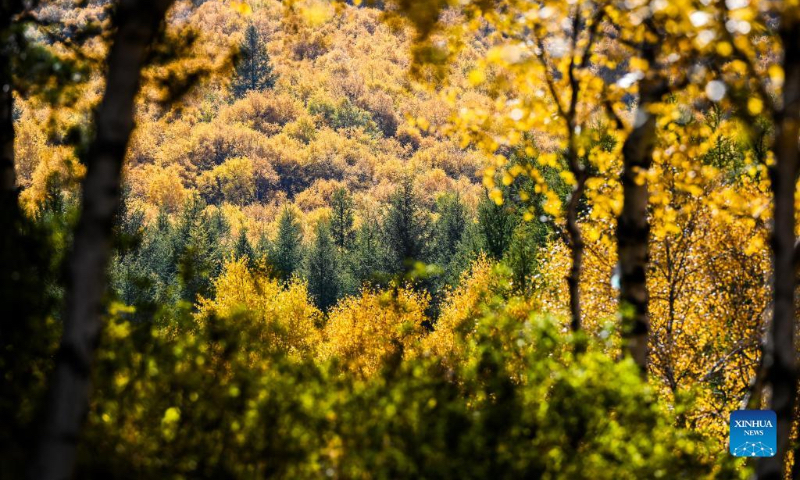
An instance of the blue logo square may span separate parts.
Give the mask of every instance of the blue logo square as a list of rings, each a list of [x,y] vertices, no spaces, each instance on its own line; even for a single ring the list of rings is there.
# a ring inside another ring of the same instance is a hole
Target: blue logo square
[[[730,413],[730,427],[729,448],[732,455],[739,457],[773,457],[777,452],[777,420],[775,412],[770,410],[738,410]]]

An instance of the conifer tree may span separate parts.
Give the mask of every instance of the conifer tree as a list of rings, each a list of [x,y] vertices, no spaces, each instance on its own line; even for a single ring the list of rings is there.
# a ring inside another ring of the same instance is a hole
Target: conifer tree
[[[371,214],[367,214],[355,235],[354,245],[349,256],[349,269],[357,288],[366,283],[379,284],[384,274],[385,265],[388,254],[379,223]]]
[[[506,207],[499,205],[487,198],[483,198],[478,207],[478,223],[481,236],[487,253],[494,259],[499,260],[502,258],[510,244],[512,235],[517,223],[517,219],[513,213],[509,211]]]
[[[217,254],[218,238],[215,231],[209,228],[208,222],[201,218],[191,225],[185,248],[180,254],[178,266],[182,287],[182,299],[191,302],[195,302],[198,295],[209,296],[211,290],[212,280],[218,272],[218,266],[222,264]]]
[[[336,248],[331,237],[331,227],[323,222],[317,225],[315,239],[308,256],[305,267],[305,276],[308,282],[309,292],[317,307],[324,311],[326,311],[337,302],[341,288],[339,274],[339,265]]]
[[[521,294],[529,293],[531,285],[530,279],[535,273],[538,265],[537,260],[538,249],[546,243],[547,229],[544,224],[531,222],[520,222],[514,230],[507,250],[503,260],[510,269],[514,289]]]
[[[294,211],[287,207],[282,210],[278,223],[278,228],[277,237],[271,249],[269,257],[270,263],[273,266],[278,277],[283,280],[288,280],[300,266],[302,261],[302,236],[301,227]]]
[[[197,195],[193,195],[187,200],[179,214],[174,226],[171,238],[173,243],[174,261],[177,265],[179,257],[184,250],[188,240],[190,231],[199,218],[202,212],[205,207],[205,203]]]
[[[435,228],[437,255],[437,261],[443,265],[449,262],[458,249],[461,241],[465,233],[468,221],[466,209],[457,193],[456,195],[446,195],[441,198],[438,203],[438,208],[440,216],[436,223]]]
[[[461,238],[457,245],[454,253],[447,264],[443,265],[444,269],[444,284],[453,286],[457,285],[462,275],[485,250],[482,237],[481,237],[478,224],[470,221],[468,221]]]
[[[415,260],[426,261],[427,245],[431,232],[426,212],[422,209],[414,191],[413,182],[410,178],[406,178],[391,198],[388,213],[383,224],[383,232],[389,255],[389,265],[393,273],[398,273],[408,268],[409,262]]]
[[[273,88],[277,79],[270,62],[270,58],[259,31],[254,25],[250,23],[245,32],[245,37],[240,49],[241,58],[237,66],[234,79],[231,86],[232,91],[236,98],[240,98],[250,91],[255,90],[264,90]]]
[[[346,188],[342,187],[334,192],[331,201],[331,213],[330,227],[331,233],[334,243],[340,250],[350,248],[354,239],[354,229],[353,200]]]
[[[147,231],[139,256],[139,261],[143,264],[143,268],[161,281],[165,285],[174,283],[177,273],[177,264],[175,252],[175,233],[166,212],[162,210],[156,219],[155,226]]]
[[[268,263],[269,259],[269,255],[271,250],[271,245],[270,241],[268,237],[262,233],[254,247],[254,253],[255,257],[259,262],[263,261]]]
[[[250,265],[256,260],[256,254],[247,237],[247,233],[246,229],[242,228],[234,246],[233,254],[235,259],[245,259]]]

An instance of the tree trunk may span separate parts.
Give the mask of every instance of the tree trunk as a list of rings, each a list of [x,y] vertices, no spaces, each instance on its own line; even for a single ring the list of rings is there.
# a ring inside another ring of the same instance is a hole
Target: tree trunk
[[[587,174],[578,157],[577,148],[574,141],[571,141],[567,156],[570,171],[574,175],[576,182],[567,206],[566,229],[568,233],[572,264],[567,279],[570,298],[571,329],[578,332],[581,328],[580,277],[585,246],[578,221],[578,211],[580,199],[585,189]],[[572,132],[575,128],[570,126]]]
[[[15,0],[0,0],[0,199],[3,203],[2,208],[6,208],[6,202],[16,202],[16,181],[14,155],[14,139],[15,135],[13,121],[13,84],[11,58],[12,60],[12,44],[8,38],[11,34],[10,30],[13,23],[13,17],[22,10],[22,2]]]
[[[798,142],[800,131],[800,19],[785,13],[781,30],[784,49],[783,67],[785,74],[782,109],[775,116],[775,127],[776,131],[773,149],[776,164],[770,169],[774,201],[772,242],[774,291],[773,315],[764,352],[767,384],[771,387],[770,408],[777,413],[778,455],[759,459],[756,470],[759,480],[777,480],[783,478],[784,459],[789,447],[789,439],[796,394],[796,361],[794,343],[794,301],[795,279],[794,271],[795,215],[795,192],[800,153]]]
[[[102,298],[106,290],[106,272],[112,246],[113,217],[120,201],[121,171],[129,137],[134,125],[134,101],[139,89],[141,69],[145,64],[149,47],[156,37],[172,0],[123,0],[118,4],[114,19],[116,30],[108,56],[105,93],[96,115],[96,134],[87,157],[87,171],[83,186],[81,213],[68,266],[63,334],[51,382],[45,413],[45,423],[31,470],[32,477],[38,480],[62,480],[70,477],[74,466],[77,443],[84,418],[89,408],[90,376],[96,346],[98,342],[104,311]]]
[[[795,401],[793,417],[791,421],[792,427],[791,435],[793,435],[790,440],[795,446],[793,453],[793,460],[790,478],[794,480],[800,480],[800,458],[797,456],[800,455],[800,445],[797,444],[800,442],[800,403],[796,397]],[[796,391],[800,391],[800,379],[796,386]]]
[[[656,138],[656,117],[649,110],[652,105],[660,100],[664,89],[664,83],[656,71],[652,69],[639,85],[640,94],[633,127],[623,146],[623,171],[621,177],[623,192],[623,206],[617,223],[617,244],[620,273],[620,309],[623,333],[627,341],[627,351],[645,375],[647,368],[649,325],[646,274],[649,257],[648,250],[650,228],[648,218],[649,191],[644,176],[651,166]],[[657,45],[648,43],[642,50],[643,58],[653,65],[657,55]]]

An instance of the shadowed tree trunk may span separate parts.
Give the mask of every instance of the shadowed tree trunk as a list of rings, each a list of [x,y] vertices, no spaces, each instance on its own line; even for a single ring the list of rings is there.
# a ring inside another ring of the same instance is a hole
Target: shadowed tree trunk
[[[581,274],[585,245],[578,222],[578,211],[580,200],[584,192],[588,176],[586,170],[581,163],[578,157],[576,142],[573,140],[566,155],[570,170],[576,179],[576,183],[573,189],[567,206],[566,221],[566,228],[568,235],[571,258],[571,265],[567,280],[570,298],[571,330],[576,331],[581,329],[580,273]],[[570,128],[574,130],[574,126],[569,122]]]
[[[785,74],[782,108],[775,113],[775,136],[773,151],[776,160],[770,171],[773,193],[773,225],[772,239],[774,295],[773,314],[764,353],[764,365],[766,369],[766,383],[771,387],[770,408],[777,413],[778,453],[773,457],[759,458],[756,469],[759,480],[777,480],[783,478],[784,459],[789,447],[789,439],[796,394],[796,357],[794,345],[794,300],[795,282],[794,259],[795,229],[795,192],[800,156],[798,141],[800,134],[800,21],[795,8],[784,14],[780,32],[784,49],[783,67]]]
[[[628,352],[643,372],[646,373],[647,363],[649,327],[646,273],[649,256],[648,247],[650,226],[647,216],[648,212],[649,192],[644,174],[651,167],[656,137],[656,116],[649,111],[650,107],[661,99],[665,89],[664,81],[654,67],[639,84],[639,103],[635,112],[633,129],[625,141],[622,149],[623,167],[621,182],[623,189],[623,208],[618,218],[617,235],[618,259],[620,271],[620,310]],[[649,43],[642,48],[642,57],[651,65],[655,64],[658,48],[657,44]]]
[[[16,181],[14,155],[13,95],[13,86],[11,59],[12,58],[11,43],[8,38],[11,34],[13,17],[21,11],[23,7],[22,2],[17,0],[0,0],[0,199],[3,203],[2,207],[5,208],[7,202],[16,201]]]
[[[113,217],[120,201],[121,171],[129,137],[134,125],[134,101],[139,89],[141,70],[146,62],[149,47],[156,38],[172,0],[120,0],[114,16],[115,31],[108,56],[105,93],[96,115],[96,134],[87,156],[87,171],[83,184],[82,205],[71,254],[69,258],[62,340],[50,384],[43,428],[36,455],[31,466],[31,477],[40,480],[59,480],[69,478],[74,466],[77,443],[82,424],[89,407],[90,373],[102,323],[106,270],[111,252]]]

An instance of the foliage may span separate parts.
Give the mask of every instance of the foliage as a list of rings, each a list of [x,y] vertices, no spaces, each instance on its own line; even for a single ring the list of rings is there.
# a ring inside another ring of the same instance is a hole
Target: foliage
[[[319,336],[316,327],[321,321],[319,310],[309,303],[307,285],[296,281],[291,283],[284,289],[277,281],[250,271],[244,261],[239,260],[228,263],[225,267],[223,273],[215,282],[215,299],[200,299],[197,317],[198,322],[220,322],[240,320],[246,322],[245,318],[251,318],[250,322],[257,324],[268,334],[260,334],[265,344],[291,355],[300,355],[312,353],[318,348]]]
[[[351,478],[462,477],[635,478],[744,478],[720,452],[721,446],[675,425],[630,361],[618,362],[603,354],[599,344],[580,357],[573,356],[573,342],[558,331],[557,324],[546,318],[508,312],[492,293],[480,301],[489,309],[464,316],[474,327],[455,332],[452,338],[459,354],[440,365],[438,356],[400,358],[420,340],[421,331],[407,326],[421,315],[420,297],[408,290],[368,293],[345,303],[333,314],[316,360],[307,356],[310,352],[286,342],[286,320],[302,305],[274,311],[277,283],[252,278],[242,262],[230,264],[216,289],[223,297],[214,308],[208,302],[197,317],[185,316],[168,327],[152,327],[115,318],[107,328],[97,375],[98,384],[78,470],[82,478],[183,475],[292,478],[328,475]],[[370,319],[362,336],[352,321]],[[282,295],[300,291],[293,286]]]
[[[422,324],[426,318],[424,314],[428,300],[424,295],[407,288],[397,287],[384,292],[364,290],[360,296],[347,298],[330,313],[324,332],[326,342],[321,352],[322,358],[335,358],[342,362],[343,368],[356,375],[367,376],[376,374],[387,357],[402,357],[405,351],[422,331]]]

